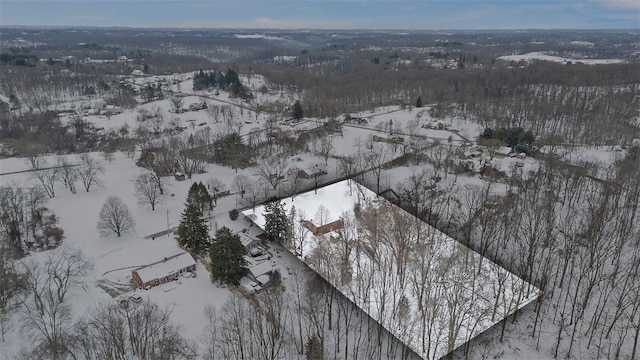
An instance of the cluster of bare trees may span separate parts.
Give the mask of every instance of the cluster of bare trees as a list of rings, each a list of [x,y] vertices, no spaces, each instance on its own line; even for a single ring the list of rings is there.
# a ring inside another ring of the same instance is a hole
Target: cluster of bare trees
[[[102,359],[128,359],[133,356],[140,359],[195,359],[197,352],[195,343],[184,338],[179,327],[170,322],[171,311],[146,301],[140,303],[130,302],[121,304],[114,302],[100,304],[91,309],[87,315],[75,320],[67,300],[69,294],[83,282],[85,277],[92,269],[92,265],[77,248],[61,247],[50,252],[42,259],[30,258],[17,262],[3,246],[0,252],[0,326],[3,341],[6,332],[19,324],[26,339],[19,353],[15,355],[17,359],[81,359],[85,360]]]
[[[69,157],[58,156],[56,165],[49,165],[39,157],[33,156],[28,158],[30,164],[32,168],[32,176],[39,181],[45,191],[50,198],[55,197],[56,184],[61,183],[74,194],[77,192],[76,185],[79,182],[86,192],[90,191],[91,187],[102,186],[102,182],[100,176],[104,173],[104,169],[101,163],[89,154],[84,153],[76,156],[74,163],[70,161]]]
[[[235,291],[221,308],[208,308],[206,314],[210,321],[201,339],[204,359],[297,359],[304,355],[308,359],[318,360],[327,358],[370,359],[386,359],[390,358],[417,359],[416,355],[409,351],[395,338],[322,279],[308,272],[292,274],[291,286],[283,287],[275,286],[247,299]]]
[[[0,233],[2,237],[2,245],[7,245],[20,252],[39,249],[48,249],[59,245],[64,237],[64,232],[58,225],[58,217],[45,206],[48,200],[44,190],[41,186],[29,187],[21,187],[15,184],[0,187]]]
[[[444,179],[445,169],[428,166],[409,177],[397,190],[397,197],[404,207],[455,237],[482,255],[498,263],[540,288],[543,292],[532,308],[526,310],[532,326],[528,330],[530,344],[553,357],[637,358],[639,333],[638,269],[640,258],[637,248],[640,235],[638,204],[640,193],[637,149],[631,148],[624,158],[611,165],[600,165],[583,162],[574,165],[559,160],[552,154],[539,159],[542,165],[538,170],[526,172],[516,166],[507,177],[507,184],[487,176],[481,184],[459,186],[455,176]],[[461,350],[460,356],[491,356],[490,346],[481,350],[473,346],[502,340],[508,323],[503,321],[501,328],[479,338]],[[500,277],[498,286],[503,288],[509,284]]]
[[[333,237],[326,235],[296,239],[303,225],[298,221],[294,222],[294,251],[301,254],[307,264],[358,306],[381,324],[376,335],[378,339],[383,335],[382,326],[425,358],[439,358],[517,309],[529,290],[527,284],[502,269],[483,263],[483,259],[412,215],[387,202],[380,202],[359,190],[360,185],[356,185],[350,190],[358,200],[353,209],[340,215],[343,225]],[[322,207],[315,218],[323,226]],[[305,240],[313,244],[297,244]],[[494,277],[500,278],[503,282],[497,282]]]
[[[543,296],[538,299],[531,336],[537,347],[545,338],[545,334],[554,333],[553,357],[571,357],[588,350],[597,358],[633,358],[637,357],[639,307],[637,293],[639,254],[637,250],[640,234],[638,206],[640,191],[637,155],[632,151],[624,160],[605,168],[585,164],[577,168],[549,158],[542,169],[525,178],[514,173],[514,188],[510,196],[498,200],[490,197],[489,183],[484,189],[473,189],[464,195],[469,210],[459,216],[461,237],[479,252],[497,260],[521,276],[533,282],[544,291]]]
[[[140,303],[130,302],[126,305],[120,306],[114,302],[100,305],[91,310],[87,317],[83,318],[74,325],[74,332],[72,348],[73,358],[86,360],[101,359],[111,359],[124,360],[133,357],[146,360],[161,359],[196,359],[197,349],[194,343],[182,335],[181,329],[170,321],[171,310],[161,308],[147,300]]]
[[[67,359],[70,352],[72,340],[72,320],[70,306],[64,301],[72,289],[82,282],[83,277],[91,270],[92,265],[77,248],[62,247],[48,253],[44,260],[30,258],[14,269],[21,280],[20,284],[21,290],[17,298],[21,325],[31,342],[25,342],[24,357],[48,359]]]
[[[464,106],[465,115],[471,116],[486,127],[520,127],[531,129],[543,140],[551,142],[566,142],[572,144],[626,144],[639,135],[635,119],[637,114],[639,85],[636,83],[604,86],[572,86],[553,84],[537,84],[521,88],[517,95],[499,97],[494,99],[478,101],[471,101]],[[612,119],[604,125],[602,119]]]
[[[211,142],[206,130],[187,137],[179,136],[172,137],[168,139],[144,141],[141,145],[141,154],[137,164],[153,172],[156,178],[156,182],[160,189],[163,189],[161,177],[181,171],[189,178],[195,173],[203,173],[207,160],[207,145]]]

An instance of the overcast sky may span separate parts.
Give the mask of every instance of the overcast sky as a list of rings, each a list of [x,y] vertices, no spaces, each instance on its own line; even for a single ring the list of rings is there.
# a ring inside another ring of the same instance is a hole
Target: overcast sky
[[[640,28],[640,0],[588,0],[584,1],[560,0],[495,0],[491,1],[457,0],[384,1],[380,0],[271,0],[197,1],[153,0],[136,1],[122,0],[0,0],[0,25],[161,27],[266,28],[296,29],[303,28],[332,29],[566,29],[601,29]]]

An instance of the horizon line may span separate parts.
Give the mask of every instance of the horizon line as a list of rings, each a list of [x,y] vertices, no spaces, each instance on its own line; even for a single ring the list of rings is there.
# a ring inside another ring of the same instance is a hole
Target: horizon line
[[[102,26],[76,25],[33,25],[11,24],[0,24],[0,29],[5,28],[53,29],[109,29],[132,30],[136,29],[143,30],[254,30],[285,31],[310,31],[314,30],[331,31],[405,31],[409,32],[432,31],[536,31],[635,31],[640,32],[640,28],[536,28],[469,28],[465,29],[459,28],[441,28],[443,29],[431,28],[418,29],[412,28],[309,28],[289,28],[267,27],[206,27],[170,26],[145,26],[141,27],[135,26],[118,25]]]

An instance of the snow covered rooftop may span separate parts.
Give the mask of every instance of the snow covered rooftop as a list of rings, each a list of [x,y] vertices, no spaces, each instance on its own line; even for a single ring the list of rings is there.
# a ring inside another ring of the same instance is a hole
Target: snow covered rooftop
[[[354,181],[346,180],[312,191],[281,200],[288,213],[293,205],[298,214],[306,214],[301,218],[324,224],[340,219],[344,220],[345,228],[329,234],[314,236],[309,232],[301,239],[295,239],[289,250],[420,356],[426,359],[438,359],[464,344],[524,306],[535,300],[539,295],[538,289],[389,202]],[[255,214],[254,222],[261,228],[265,226],[264,205],[242,213],[246,215]],[[296,221],[293,226],[302,226]]]
[[[252,245],[254,243],[259,241],[259,240],[253,237],[248,235],[245,233],[240,232],[239,235],[240,241],[241,243],[245,248]]]
[[[273,269],[274,267],[271,261],[264,261],[249,267],[249,270],[253,276],[257,279],[259,276],[264,275],[269,273],[274,270]]]
[[[155,263],[135,269],[141,279],[145,283],[156,279],[160,279],[190,266],[194,266],[196,263],[192,256],[188,252],[183,252],[169,257],[167,257]]]

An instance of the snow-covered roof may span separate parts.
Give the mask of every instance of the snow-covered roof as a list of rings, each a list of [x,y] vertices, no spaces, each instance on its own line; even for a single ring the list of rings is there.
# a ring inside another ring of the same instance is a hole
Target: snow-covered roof
[[[415,352],[425,358],[440,358],[480,334],[538,297],[538,289],[441,232],[391,204],[365,187],[350,179],[280,201],[288,213],[294,204],[297,211],[303,212],[309,217],[322,218],[322,223],[328,223],[347,215],[357,220],[355,208],[361,213],[370,207],[376,211],[394,211],[389,213],[410,222],[413,241],[421,241],[411,246],[405,262],[399,265],[394,261],[392,246],[381,243],[375,245],[376,251],[374,255],[366,251],[347,251],[350,269],[346,272],[350,280],[344,280],[344,241],[339,236],[331,240],[313,236],[309,231],[302,242],[302,248],[289,249],[321,276],[364,311]],[[264,205],[255,209],[256,218],[255,224],[264,229]],[[271,268],[270,262],[257,265],[250,270],[256,277],[263,274],[262,267]],[[460,328],[452,342],[449,338],[449,327],[452,320]],[[373,247],[366,244],[368,237],[358,237],[359,228],[355,226],[355,236],[362,248]],[[422,308],[416,294],[417,289],[427,289]],[[421,317],[420,307],[435,315],[425,321]],[[420,337],[427,331],[434,333],[430,342]],[[357,279],[368,279],[368,286],[358,286]],[[379,264],[381,257],[389,267],[382,271]],[[451,311],[464,315],[450,319]],[[398,308],[404,308],[403,315],[395,314]],[[400,280],[398,273],[405,274],[404,281]],[[381,224],[390,219],[380,217]],[[442,344],[454,344],[451,349]],[[455,309],[450,308],[451,303],[455,305]],[[405,299],[401,306],[400,299]]]
[[[254,277],[257,278],[262,275],[270,273],[273,269],[273,265],[272,265],[271,261],[263,261],[265,262],[258,263],[253,266],[249,268],[249,270]]]
[[[138,268],[133,271],[137,272],[143,282],[146,283],[153,280],[162,278],[187,267],[195,265],[196,263],[192,256],[186,252],[182,252],[149,265]]]
[[[512,148],[507,146],[501,146],[497,149],[496,153],[498,154],[507,155],[511,153],[512,152]]]
[[[246,247],[250,245],[254,242],[259,241],[259,240],[255,238],[250,236],[245,233],[240,232],[239,234],[240,240],[243,246]]]
[[[259,276],[257,276],[256,279],[259,283],[263,285],[269,282],[269,275],[265,274]]]

